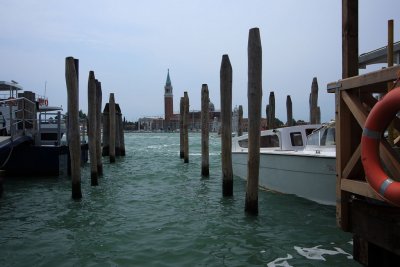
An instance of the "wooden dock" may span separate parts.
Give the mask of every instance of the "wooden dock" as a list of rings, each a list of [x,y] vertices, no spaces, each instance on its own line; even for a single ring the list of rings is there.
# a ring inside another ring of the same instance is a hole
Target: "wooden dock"
[[[337,214],[337,224],[342,230],[353,233],[353,254],[355,260],[366,266],[398,266],[400,258],[400,232],[398,228],[400,224],[400,208],[387,202],[368,184],[361,160],[361,138],[365,123],[371,109],[378,101],[375,96],[385,94],[397,79],[400,72],[400,66],[389,67],[381,70],[358,76],[358,0],[343,0],[342,13],[342,42],[343,74],[341,80],[328,84],[328,92],[336,94],[336,135],[337,157],[336,165],[337,175],[337,204],[336,208]],[[400,181],[400,163],[399,155],[388,142],[385,138],[381,138],[379,146],[379,151],[381,162],[389,176],[395,181]],[[393,127],[400,132],[400,120],[396,115],[393,121]]]

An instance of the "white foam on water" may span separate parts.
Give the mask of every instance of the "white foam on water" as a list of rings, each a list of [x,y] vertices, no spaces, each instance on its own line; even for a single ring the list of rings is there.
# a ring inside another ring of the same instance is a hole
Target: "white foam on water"
[[[336,247],[333,248],[336,250],[331,250],[320,248],[322,246],[320,245],[317,246],[309,248],[304,248],[296,246],[294,246],[294,249],[301,255],[307,258],[308,259],[315,260],[319,260],[326,261],[324,255],[334,255],[343,254],[347,256],[347,258],[352,259],[352,256],[348,253],[341,249]]]
[[[283,258],[278,258],[273,261],[268,263],[267,266],[270,267],[293,267],[286,261],[294,258],[293,257],[291,254],[287,254],[287,257]]]

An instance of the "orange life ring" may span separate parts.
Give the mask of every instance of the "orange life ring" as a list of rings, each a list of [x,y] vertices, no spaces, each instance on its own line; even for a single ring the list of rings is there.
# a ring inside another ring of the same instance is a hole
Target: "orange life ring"
[[[367,180],[375,192],[376,192],[386,200],[391,203],[397,206],[400,206],[400,182],[395,181],[388,176],[383,169],[380,162],[379,149],[380,140],[385,130],[396,115],[400,108],[400,86],[387,93],[380,101],[378,101],[370,112],[365,123],[361,140],[361,158]]]

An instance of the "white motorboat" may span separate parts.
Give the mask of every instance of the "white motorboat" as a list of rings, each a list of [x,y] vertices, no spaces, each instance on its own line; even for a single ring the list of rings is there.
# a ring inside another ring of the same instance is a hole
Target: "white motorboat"
[[[335,129],[334,122],[322,125],[302,125],[262,131],[260,138],[260,159],[259,186],[266,189],[289,194],[293,194],[316,202],[320,204],[331,205],[336,205],[336,162]],[[233,174],[247,180],[248,140],[248,136],[245,135],[233,138],[232,152]]]

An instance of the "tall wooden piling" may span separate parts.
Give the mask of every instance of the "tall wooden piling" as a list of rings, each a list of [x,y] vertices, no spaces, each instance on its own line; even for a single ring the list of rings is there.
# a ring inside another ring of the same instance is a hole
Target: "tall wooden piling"
[[[269,99],[268,112],[269,118],[268,123],[269,129],[274,129],[275,127],[275,99],[274,92],[270,92]]]
[[[314,77],[312,82],[311,89],[310,97],[309,101],[310,113],[310,123],[313,124],[319,124],[320,122],[320,109],[318,106],[318,84],[317,79],[318,78]]]
[[[101,82],[97,81],[96,84],[96,150],[97,168],[97,172],[99,176],[103,175],[102,153],[101,140],[101,123],[102,117],[101,119],[102,113],[101,114],[102,104],[102,95]]]
[[[180,100],[180,158],[184,158],[184,129],[183,125],[184,125],[184,105],[184,97],[181,97]]]
[[[207,84],[203,84],[202,86],[201,93],[201,122],[202,132],[201,139],[202,161],[202,168],[201,175],[204,176],[208,177],[209,175],[209,93]]]
[[[106,103],[104,108],[103,111],[103,126],[102,141],[103,145],[102,152],[102,156],[109,156],[109,147],[110,129],[110,124],[109,107],[109,103]]]
[[[73,199],[82,199],[81,184],[81,171],[80,167],[81,157],[79,127],[79,85],[78,81],[79,73],[79,60],[72,57],[66,57],[66,81],[68,100],[68,144],[70,153],[71,163],[72,196]]]
[[[110,163],[114,163],[115,161],[116,154],[115,154],[116,134],[116,113],[115,102],[114,93],[110,93],[109,100],[109,157]]]
[[[189,119],[189,99],[188,94],[185,90],[184,95],[184,114],[183,118],[184,138],[184,163],[189,163],[189,136],[188,138],[189,133],[188,129]]]
[[[248,143],[248,166],[247,185],[245,207],[245,212],[252,215],[258,215],[258,194],[259,174],[260,152],[260,133],[261,111],[262,89],[262,50],[259,28],[254,28],[249,30],[248,49],[248,113],[249,127],[248,134],[249,138]],[[271,108],[271,101],[270,103],[270,110]]]
[[[239,109],[238,124],[238,136],[242,136],[243,134],[243,109],[242,105],[239,105]]]
[[[124,136],[123,121],[122,116],[122,112],[120,107],[118,103],[116,106],[118,110],[117,114],[118,114],[117,118],[118,122],[118,133],[117,133],[119,137],[119,156],[125,156],[126,154],[125,149]]]
[[[121,155],[120,148],[120,129],[122,125],[121,124],[120,126],[119,116],[121,115],[122,118],[121,110],[119,106],[119,104],[115,103],[115,156],[118,157]],[[122,120],[121,123],[122,124]]]
[[[290,95],[288,95],[286,100],[287,116],[287,126],[293,126],[293,118],[292,107],[292,103]]]
[[[222,171],[222,179],[223,181],[222,186],[223,196],[233,196],[233,181],[232,158],[231,154],[232,144],[232,99],[232,67],[229,58],[229,56],[225,54],[222,57],[220,72],[220,84],[221,106],[221,149]]]
[[[388,67],[392,67],[393,65],[393,49],[394,43],[393,45],[394,37],[394,29],[393,20],[388,20],[388,34],[387,53],[387,63]],[[391,122],[388,128],[388,140],[389,144],[393,146],[394,145],[395,135],[393,124]],[[393,84],[394,83],[389,82],[388,85],[388,92],[392,90]]]
[[[97,135],[96,132],[97,128],[96,123],[97,125],[96,111],[97,109],[96,104],[97,100],[96,91],[97,91],[96,86],[95,76],[93,71],[89,71],[88,88],[88,125],[89,153],[90,159],[91,181],[91,186],[97,186],[98,184],[97,162],[96,139]]]

